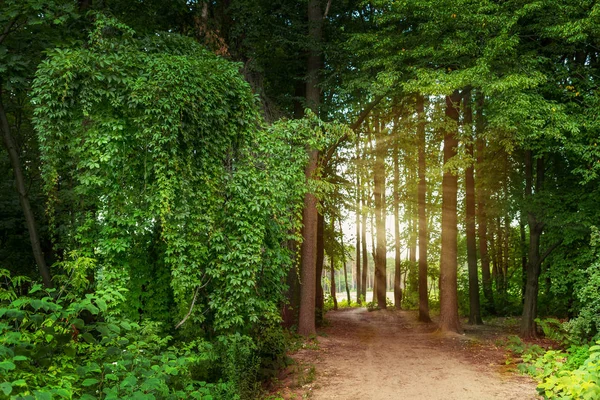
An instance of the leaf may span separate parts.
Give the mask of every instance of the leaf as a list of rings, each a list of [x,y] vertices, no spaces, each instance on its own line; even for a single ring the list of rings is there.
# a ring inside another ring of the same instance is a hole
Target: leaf
[[[14,370],[16,366],[15,364],[9,361],[4,361],[0,362],[0,369],[9,370]]]
[[[106,302],[102,299],[96,299],[96,304],[98,307],[102,312],[106,312],[107,310],[107,306]]]
[[[44,392],[36,391],[34,392],[35,396],[35,399],[38,400],[52,400],[52,394],[48,392]]]
[[[100,382],[98,379],[92,378],[87,378],[89,379],[85,379],[82,383],[82,386],[87,387],[98,384]]]
[[[92,335],[88,332],[85,333],[79,336],[84,340],[84,341],[91,344],[96,342],[96,341]]]
[[[12,391],[12,384],[8,382],[4,382],[0,384],[0,388],[4,394],[4,395],[8,396]]]

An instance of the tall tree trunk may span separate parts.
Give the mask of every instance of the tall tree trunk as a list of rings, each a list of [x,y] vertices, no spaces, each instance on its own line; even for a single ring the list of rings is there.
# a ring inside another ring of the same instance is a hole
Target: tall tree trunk
[[[521,258],[522,280],[522,284],[521,303],[524,304],[525,296],[527,281],[527,248],[525,228],[525,218],[521,210],[519,223],[520,233],[520,240]]]
[[[28,231],[33,254],[44,285],[49,288],[53,286],[49,270],[46,264],[45,258],[41,246],[36,223],[35,216],[31,207],[25,182],[25,179],[16,145],[12,135],[9,122],[2,101],[2,93],[0,90],[0,124],[4,144],[7,150],[15,179],[16,187],[20,203],[25,219]]]
[[[348,281],[347,262],[346,255],[344,247],[344,239],[342,223],[341,216],[338,221],[340,232],[340,240],[342,252],[342,259],[344,270],[345,287],[347,295],[348,305],[349,307],[351,304],[351,298],[349,285]]]
[[[324,259],[324,217],[321,212],[318,214],[317,237],[317,250],[315,290],[316,295],[315,300],[315,322],[318,327],[323,323],[324,295],[321,277],[323,273]]]
[[[360,138],[357,134],[356,145],[356,222],[355,220],[356,228],[356,254],[355,258],[356,268],[356,291],[357,303],[361,305],[361,295],[362,291],[361,280],[362,280],[361,273],[361,219],[361,206],[360,199],[361,201],[360,178],[360,144],[359,146]]]
[[[444,130],[444,168],[442,184],[442,216],[441,239],[440,286],[440,319],[439,326],[442,331],[460,332],[461,328],[458,313],[457,268],[457,186],[458,182],[457,175],[447,168],[447,164],[456,154],[458,143],[456,129],[459,117],[458,106],[460,99],[460,94],[456,91],[450,96],[446,96],[446,106],[445,113],[447,122],[457,124]]]
[[[537,313],[538,281],[541,266],[540,247],[541,236],[544,228],[544,223],[537,220],[535,215],[532,211],[528,211],[529,238],[529,249],[527,269],[527,279],[524,304],[520,330],[521,337],[530,338],[537,336],[535,320]],[[527,150],[525,156],[525,177],[526,183],[525,194],[527,199],[531,200],[533,193],[533,154],[531,150]],[[537,163],[536,185],[535,189],[537,194],[542,188],[544,179],[544,171],[543,158],[538,158]]]
[[[385,163],[386,145],[381,128],[379,120],[376,119],[375,142],[376,149],[375,154],[374,177],[374,197],[375,207],[376,229],[377,248],[375,256],[375,270],[377,305],[379,309],[386,309],[386,215],[385,188]]]
[[[469,316],[469,324],[482,324],[480,308],[479,287],[477,264],[477,246],[476,242],[475,209],[475,191],[474,168],[472,161],[465,170],[465,206],[466,228],[467,258],[469,282],[469,303],[470,307]],[[474,151],[472,129],[472,122],[471,91],[469,90],[464,95],[464,123],[465,131],[469,133],[469,137],[465,145],[467,157],[468,155],[472,160],[474,156]]]
[[[483,94],[478,90],[477,97],[476,135],[477,151],[477,179],[479,183],[479,188],[477,192],[477,211],[479,246],[479,250],[481,261],[483,291],[486,302],[486,308],[489,313],[495,314],[495,308],[492,287],[492,281],[490,271],[490,258],[488,250],[487,216],[486,205],[489,199],[486,191],[483,185],[484,180],[483,167],[485,160],[485,149],[486,147],[484,135],[484,118],[483,114],[484,98]]]
[[[304,227],[303,231],[304,237],[302,245],[302,280],[300,312],[298,334],[306,336],[316,334],[315,321],[315,295],[317,230],[317,199],[313,193],[307,193],[304,200],[303,221]],[[319,79],[318,75],[322,64],[320,49],[318,48],[322,39],[322,29],[323,19],[319,0],[308,0],[308,20],[309,38],[312,43],[308,58],[307,71],[306,99],[309,107],[318,115],[320,100],[320,90],[318,86]],[[306,180],[316,179],[315,174],[318,164],[318,149],[308,149],[309,161],[305,170],[305,176]]]
[[[393,196],[394,200],[393,208],[394,212],[394,237],[395,259],[395,270],[393,288],[394,286],[394,303],[396,309],[401,309],[402,296],[401,281],[401,258],[400,235],[399,206],[399,182],[400,178],[399,169],[399,148],[396,136],[394,139],[394,183],[393,188],[394,192]]]
[[[503,239],[504,237],[503,248],[504,259],[503,266],[503,289],[506,297],[507,296],[508,282],[508,273],[510,262],[509,242],[510,238],[510,227],[509,216],[505,214],[504,219],[504,232]]]
[[[427,259],[428,245],[428,227],[426,215],[426,194],[427,190],[426,177],[426,150],[425,123],[424,100],[423,95],[418,95],[416,107],[418,115],[417,135],[418,149],[418,183],[417,194],[418,216],[418,234],[419,260],[418,265],[419,269],[418,276],[419,306],[419,320],[423,322],[431,322],[429,313],[427,275],[428,263]]]
[[[338,305],[337,300],[335,274],[335,267],[333,251],[332,252],[330,256],[330,272],[331,274],[330,293],[333,300],[334,308],[332,309],[336,310],[338,309]]]
[[[369,267],[368,263],[367,240],[367,212],[366,210],[367,206],[365,197],[365,191],[364,187],[361,187],[362,201],[362,238],[361,242],[362,246],[362,275],[361,280],[362,298],[366,301],[367,283],[367,279]]]

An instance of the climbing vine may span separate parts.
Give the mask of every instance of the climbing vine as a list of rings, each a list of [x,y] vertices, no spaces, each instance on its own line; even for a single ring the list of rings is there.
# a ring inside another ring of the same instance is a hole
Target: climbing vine
[[[302,169],[307,160],[305,145],[323,146],[344,128],[322,123],[314,114],[297,121],[284,121],[264,130],[250,87],[238,72],[239,66],[210,53],[190,39],[171,34],[159,34],[149,38],[138,38],[130,28],[100,15],[88,46],[54,50],[39,67],[33,87],[36,128],[39,136],[45,184],[58,254],[68,255],[77,249],[77,254],[98,260],[97,285],[112,285],[115,278],[129,290],[123,312],[129,317],[143,316],[172,324],[191,334],[232,331],[247,330],[261,320],[278,321],[278,306],[284,287],[284,276],[296,259],[286,242],[299,239],[303,195],[307,187]]]

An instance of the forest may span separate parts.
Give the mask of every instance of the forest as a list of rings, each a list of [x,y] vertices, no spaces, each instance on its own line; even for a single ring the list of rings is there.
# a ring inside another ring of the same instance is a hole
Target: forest
[[[441,335],[460,335],[507,318],[515,322],[506,346],[522,361],[518,369],[532,377],[542,398],[600,399],[600,75],[600,3],[593,0],[47,0],[0,0],[0,276],[0,399],[279,399],[267,387],[293,361],[288,354],[293,348],[312,346],[340,315],[362,308],[369,317],[407,315]]]

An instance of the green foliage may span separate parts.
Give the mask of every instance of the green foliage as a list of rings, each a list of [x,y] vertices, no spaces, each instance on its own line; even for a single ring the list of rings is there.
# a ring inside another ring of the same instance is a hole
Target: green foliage
[[[289,239],[299,240],[302,198],[306,189],[303,167],[306,161],[305,145],[323,148],[337,127],[323,123],[313,115],[298,121],[284,121],[266,130],[260,130],[260,120],[251,90],[238,71],[239,66],[209,53],[192,40],[168,33],[138,39],[133,31],[117,21],[100,16],[87,48],[55,49],[39,67],[34,85],[35,122],[41,145],[46,191],[50,199],[49,209],[59,248],[67,252],[74,250],[98,260],[98,285],[107,286],[106,276],[119,270],[118,280],[129,289],[123,311],[130,319],[141,315],[173,324],[192,312],[183,334],[197,335],[199,326],[205,333],[244,331],[261,321],[276,322],[286,270],[293,264],[294,256],[284,244]]]
[[[366,303],[366,307],[368,311],[375,311],[379,309],[377,305],[377,301],[375,299],[374,301]],[[395,307],[393,301],[390,299],[386,297],[386,307],[392,309]]]
[[[589,355],[583,362],[581,366],[573,370],[566,368],[544,376],[544,381],[538,386],[538,390],[547,398],[552,399],[597,399],[600,395],[600,341],[597,345],[589,347]]]
[[[583,338],[590,338],[600,333],[600,294],[598,290],[600,286],[600,254],[597,249],[600,244],[600,235],[597,228],[592,227],[591,245],[594,251],[595,259],[590,267],[585,271],[581,286],[576,292],[581,308],[577,317],[566,323],[567,330],[573,335]]]
[[[139,324],[123,318],[117,318],[111,310],[123,297],[124,288],[115,287],[110,291],[85,294],[67,283],[59,289],[44,289],[38,284],[31,285],[25,294],[17,297],[17,292],[28,287],[28,280],[17,277],[12,278],[3,270],[3,280],[8,283],[0,289],[0,368],[2,370],[0,388],[6,396],[28,399],[41,398],[113,398],[175,399],[185,397],[203,399],[235,397],[235,388],[231,382],[227,384],[218,383],[210,384],[196,379],[192,373],[192,368],[205,362],[213,362],[218,358],[210,343],[199,340],[173,346],[171,337],[165,334],[160,324],[150,321]]]
[[[571,345],[566,351],[560,350],[546,350],[535,344],[531,345],[524,343],[516,336],[510,336],[504,346],[522,358],[522,362],[518,366],[519,370],[532,376],[539,381],[538,390],[547,399],[596,399],[600,393],[600,345],[591,346],[587,345]],[[555,321],[550,323],[556,325]]]

